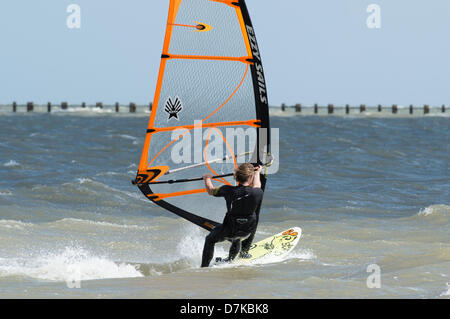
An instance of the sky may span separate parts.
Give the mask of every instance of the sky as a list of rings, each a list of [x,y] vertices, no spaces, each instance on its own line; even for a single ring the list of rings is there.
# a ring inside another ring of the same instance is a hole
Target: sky
[[[426,104],[435,105],[450,104],[450,0],[246,0],[259,43],[267,80],[270,105],[314,104],[357,105]],[[41,103],[66,101],[73,104],[102,102],[106,104],[135,102],[144,105],[153,100],[162,47],[169,0],[15,0],[0,2],[0,104],[23,103],[30,101]],[[81,29],[67,28],[68,7],[72,3],[81,7]],[[366,21],[372,13],[366,11],[371,4],[379,5],[380,11],[379,28],[369,28]]]

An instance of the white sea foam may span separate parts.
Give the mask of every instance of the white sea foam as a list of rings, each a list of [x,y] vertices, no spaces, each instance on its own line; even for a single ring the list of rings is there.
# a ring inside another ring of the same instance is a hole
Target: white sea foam
[[[136,230],[149,230],[150,228],[148,227],[133,225],[117,224],[108,222],[98,221],[87,220],[74,218],[65,218],[54,222],[57,223],[65,223],[69,224],[72,223],[85,224],[89,224],[95,226],[101,226],[115,228],[135,229]]]
[[[447,288],[447,290],[440,294],[441,297],[448,296],[450,296],[450,285],[448,282],[447,284],[446,290]]]
[[[4,228],[17,229],[22,230],[27,227],[31,227],[34,225],[30,223],[25,223],[20,221],[12,220],[0,220],[0,227]]]
[[[11,196],[13,193],[11,191],[7,190],[0,190],[0,196]]]
[[[428,207],[419,211],[418,215],[421,216],[427,216],[432,214],[433,212],[433,207],[431,206],[429,207]]]
[[[77,178],[77,181],[81,184],[83,184],[87,182],[91,182],[92,180],[88,178]]]
[[[96,174],[96,176],[113,176],[120,175],[120,173],[115,172],[111,171],[107,171],[109,172],[105,172]]]
[[[81,177],[76,179],[80,185],[86,184],[88,183],[92,185],[101,187],[109,191],[116,193],[122,194],[137,200],[145,202],[148,202],[148,200],[137,192],[129,192],[118,189],[111,187],[106,184],[93,180],[89,178],[81,178]],[[134,175],[137,172],[133,172]]]
[[[56,253],[49,253],[36,258],[22,259],[16,259],[4,258],[0,259],[0,277],[5,276],[25,276],[44,280],[73,282],[75,280],[79,281],[100,279],[123,278],[144,277],[133,265],[122,263],[118,264],[105,257],[95,256],[82,248],[67,247],[64,251]]]
[[[10,160],[10,161],[4,164],[3,166],[8,167],[16,167],[21,165],[16,161],[14,160]]]
[[[112,113],[116,111],[112,109],[108,109],[97,107],[85,107],[87,108],[79,107],[70,107],[66,109],[65,110],[56,108],[52,110],[52,113]]]
[[[293,259],[308,260],[312,260],[317,258],[317,257],[311,249],[302,249],[298,250],[295,250],[287,256],[287,259]]]
[[[422,209],[421,209],[417,215],[420,216],[440,215],[445,216],[449,214],[450,212],[450,206],[446,205],[432,205]]]
[[[255,261],[248,264],[249,263],[242,263],[245,264],[250,265],[255,264],[259,265],[275,263],[283,262],[283,261],[295,259],[306,260],[311,260],[316,258],[315,254],[311,250],[303,249],[305,250],[293,251],[290,253],[283,255],[278,256],[274,255],[268,255],[256,260]]]
[[[195,228],[190,230],[185,233],[187,234],[180,242],[177,247],[178,254],[183,258],[194,261],[199,263],[199,258],[201,258],[205,237],[204,235],[200,234],[200,229]]]
[[[120,134],[119,137],[126,139],[132,140],[136,140],[138,138],[136,137],[124,134]]]
[[[186,232],[187,235],[181,240],[177,247],[177,252],[178,256],[184,259],[188,260],[192,267],[196,268],[200,267],[204,245],[205,239],[205,234],[200,228],[196,227],[197,228],[189,228]],[[211,263],[212,266],[216,257],[224,257],[228,256],[228,251],[225,250],[223,245],[219,244],[216,244],[214,257]],[[229,244],[228,246],[225,248],[229,248]]]

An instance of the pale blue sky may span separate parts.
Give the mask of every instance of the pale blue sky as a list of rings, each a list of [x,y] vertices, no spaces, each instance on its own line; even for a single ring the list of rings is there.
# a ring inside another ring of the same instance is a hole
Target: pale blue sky
[[[315,103],[354,104],[430,104],[435,105],[450,104],[450,0],[246,0],[259,42],[265,67],[271,105],[302,103],[306,105]],[[148,103],[153,99],[169,0],[39,0],[0,1],[0,104],[31,101],[38,103],[67,101],[73,103],[104,101],[104,103],[127,102]],[[82,11],[82,25],[80,30],[67,29],[67,6],[72,3],[80,4]],[[366,26],[367,6],[372,3],[381,5],[381,29],[370,29]]]

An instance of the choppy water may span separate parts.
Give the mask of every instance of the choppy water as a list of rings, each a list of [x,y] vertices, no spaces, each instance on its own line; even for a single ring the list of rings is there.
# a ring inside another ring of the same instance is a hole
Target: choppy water
[[[149,115],[116,115],[98,112],[76,112],[72,114],[0,114],[0,298],[56,297],[191,298],[385,298],[403,297],[449,298],[450,294],[450,154],[450,119],[444,116],[409,118],[272,116],[272,126],[280,128],[281,171],[270,178],[265,197],[257,240],[291,226],[302,226],[304,236],[289,259],[250,266],[231,266],[199,269],[201,252],[206,232],[152,205],[129,181],[134,178]],[[377,264],[381,271],[381,288],[367,288],[367,266]],[[227,248],[225,243],[216,250],[223,255]],[[81,288],[74,288],[74,279],[81,279]]]

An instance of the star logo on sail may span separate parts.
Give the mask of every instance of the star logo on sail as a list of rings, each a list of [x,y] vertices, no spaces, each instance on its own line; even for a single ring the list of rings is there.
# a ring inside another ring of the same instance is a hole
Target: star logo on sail
[[[168,121],[174,118],[177,120],[179,120],[178,113],[182,111],[183,110],[183,106],[181,101],[177,95],[173,101],[171,97],[169,97],[166,101],[164,110],[169,114]]]

